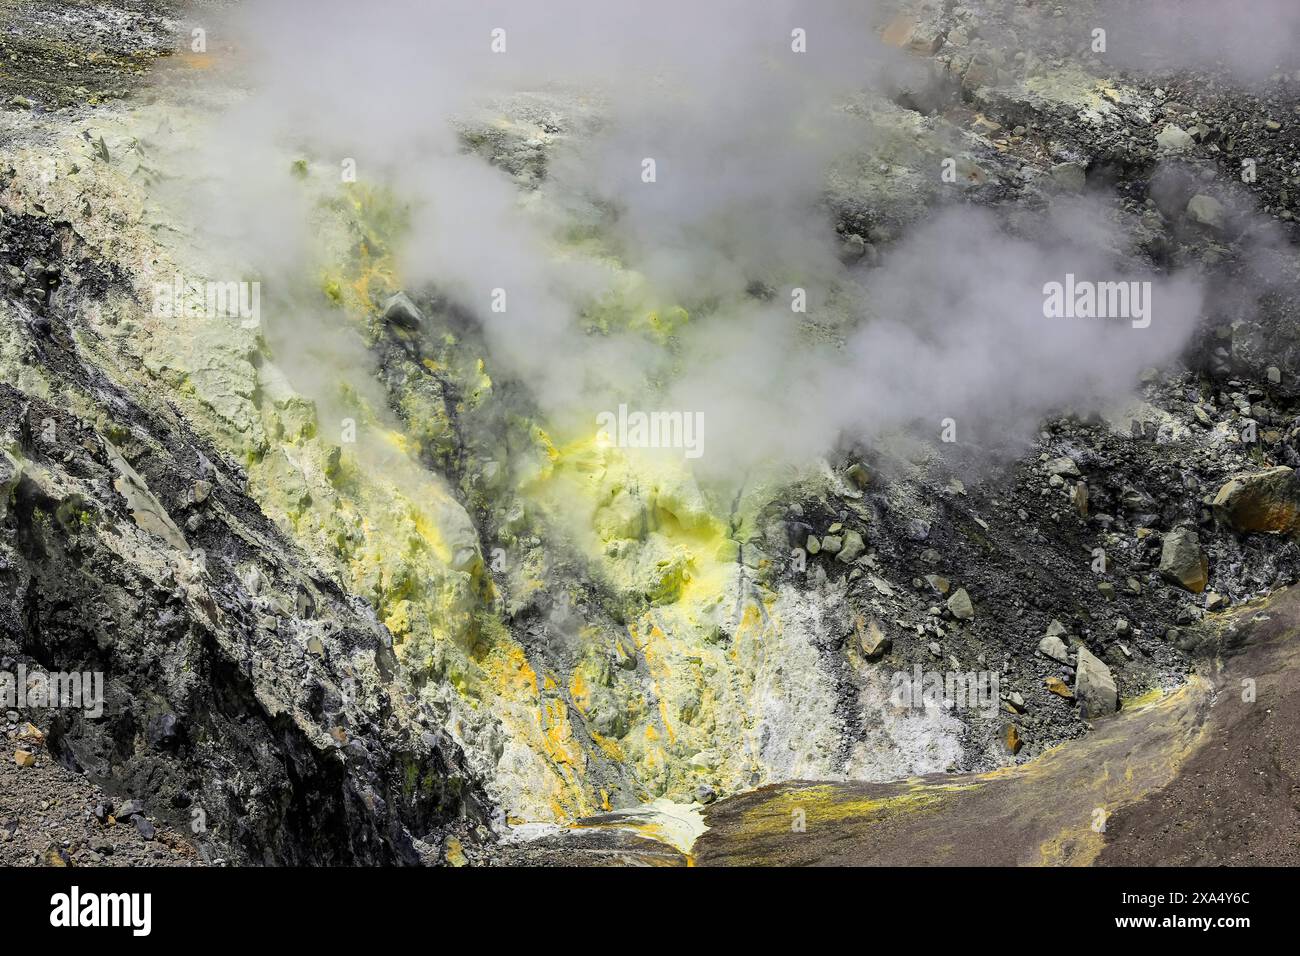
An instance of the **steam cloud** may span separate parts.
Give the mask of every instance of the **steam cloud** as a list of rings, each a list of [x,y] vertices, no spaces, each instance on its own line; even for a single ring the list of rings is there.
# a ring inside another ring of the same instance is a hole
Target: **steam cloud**
[[[935,435],[941,417],[1014,430],[1061,406],[1116,398],[1130,388],[1139,370],[1175,355],[1203,307],[1196,282],[1118,269],[1117,262],[1134,262],[1123,215],[1103,197],[1057,202],[1052,213],[1011,229],[992,212],[953,204],[914,227],[873,266],[843,264],[822,192],[829,162],[868,145],[876,131],[841,105],[858,90],[886,91],[916,64],[877,40],[883,10],[858,2],[662,2],[638,8],[578,2],[394,2],[366,10],[343,0],[313,2],[245,5],[236,22],[249,94],[221,120],[221,136],[250,146],[221,162],[222,203],[244,249],[265,269],[301,270],[310,240],[310,214],[286,196],[274,150],[294,149],[331,161],[355,156],[362,179],[384,182],[413,205],[413,228],[402,252],[405,285],[434,284],[480,316],[495,366],[527,385],[556,426],[590,434],[596,413],[631,399],[642,407],[703,411],[707,423],[704,468],[723,475],[765,460],[789,461],[825,453],[838,442],[920,422]],[[554,149],[545,181],[531,193],[462,145],[459,122],[522,90],[537,104],[563,103],[577,132]],[[573,223],[595,226],[623,264],[643,275],[653,305],[685,304],[693,312],[671,351],[635,333],[594,335],[582,331],[579,314],[610,289],[612,271],[599,260],[564,253],[555,236]],[[1043,285],[1069,274],[1099,281],[1153,281],[1154,319],[1144,330],[1121,320],[1044,318]],[[809,316],[791,313],[793,288],[808,290]],[[509,290],[507,313],[486,308],[494,288]],[[831,330],[819,343],[800,328],[806,317]],[[795,27],[807,30],[808,53],[790,51]],[[657,162],[658,182],[641,182],[642,158]],[[495,28],[506,30],[507,53],[489,49]],[[1224,16],[1203,4],[1183,4],[1212,19]],[[750,295],[757,281],[775,294]]]
[[[1215,0],[1107,0],[1097,7],[1096,25],[1108,29],[1108,58],[1131,69],[1175,68],[1207,69],[1222,65],[1240,80],[1256,81],[1276,71],[1294,72],[1300,65],[1300,6],[1289,0],[1252,0],[1248,3],[1227,3]]]

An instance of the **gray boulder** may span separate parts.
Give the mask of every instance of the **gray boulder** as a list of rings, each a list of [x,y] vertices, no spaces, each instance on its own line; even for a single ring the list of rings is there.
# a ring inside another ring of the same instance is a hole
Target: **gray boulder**
[[[1081,474],[1075,461],[1068,457],[1061,457],[1047,462],[1045,466],[1049,475],[1066,477],[1079,478]]]
[[[959,588],[946,602],[949,610],[957,620],[970,620],[976,615],[970,598],[965,588]]]
[[[1169,124],[1156,136],[1156,141],[1159,148],[1166,151],[1182,151],[1194,145],[1194,138],[1186,131],[1177,125]]]
[[[1291,468],[1280,466],[1255,473],[1235,475],[1220,488],[1213,501],[1214,512],[1220,523],[1238,532],[1259,532],[1295,535],[1300,529],[1300,479]]]
[[[421,328],[423,323],[423,316],[420,310],[405,292],[398,292],[383,303],[381,315],[383,322],[411,330],[417,330]]]
[[[1163,541],[1159,572],[1168,580],[1181,586],[1192,593],[1201,593],[1208,582],[1208,562],[1201,548],[1195,531],[1185,528],[1178,528],[1166,534]]]
[[[1052,621],[1048,628],[1046,634],[1038,644],[1038,651],[1046,657],[1059,663],[1066,664],[1070,663],[1067,645],[1063,639],[1066,633],[1064,626],[1058,621]]]
[[[1074,695],[1080,706],[1081,713],[1084,718],[1091,719],[1113,713],[1118,709],[1118,696],[1116,684],[1110,670],[1102,661],[1081,645],[1078,649],[1077,666]]]
[[[1188,219],[1197,224],[1215,230],[1221,230],[1225,223],[1225,210],[1221,203],[1212,197],[1204,194],[1198,194],[1189,201],[1186,208]]]

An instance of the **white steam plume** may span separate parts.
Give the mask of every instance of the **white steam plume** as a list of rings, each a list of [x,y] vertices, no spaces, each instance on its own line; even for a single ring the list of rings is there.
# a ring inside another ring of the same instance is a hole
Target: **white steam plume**
[[[385,182],[413,205],[413,229],[403,252],[406,284],[435,283],[481,317],[495,366],[528,385],[552,420],[592,431],[595,414],[629,398],[645,407],[702,411],[708,424],[704,467],[722,474],[764,459],[820,454],[841,438],[947,417],[1016,428],[1061,405],[1115,397],[1130,387],[1138,370],[1174,355],[1200,311],[1200,293],[1191,281],[1156,281],[1152,324],[1140,330],[1121,320],[1044,318],[1043,285],[1071,273],[1089,280],[1150,280],[1154,277],[1115,266],[1128,251],[1123,224],[1103,202],[1080,202],[1015,238],[989,212],[950,208],[888,250],[877,268],[853,269],[841,264],[830,217],[821,200],[826,165],[873,134],[869,125],[838,108],[855,89],[884,89],[913,62],[879,43],[876,5],[839,0],[812,3],[664,2],[639,6],[576,2],[392,2],[364,8],[342,0],[245,6],[238,21],[250,95],[223,120],[224,136],[238,143],[296,148],[322,158],[355,157],[363,178]],[[525,201],[511,177],[463,149],[456,123],[483,104],[519,91],[548,92],[586,117],[589,130],[556,148],[545,185]],[[582,332],[578,313],[606,288],[610,274],[593,261],[561,253],[554,235],[572,220],[596,221],[624,264],[644,274],[657,302],[700,305],[671,356],[638,335],[593,336]],[[243,236],[253,258],[268,268],[300,269],[311,220],[290,202],[266,203],[278,193],[264,151],[253,147],[225,165],[222,196],[233,220],[258,224]],[[808,288],[811,310],[823,309],[841,335],[835,343],[810,344],[789,304],[793,286]],[[486,308],[492,288],[507,288],[511,305],[503,315]],[[770,302],[745,293],[755,280],[777,289]],[[658,182],[642,182],[642,158],[657,159]],[[506,53],[491,52],[492,30],[505,30]],[[807,31],[807,54],[790,48],[795,29]],[[646,388],[670,366],[665,389]]]

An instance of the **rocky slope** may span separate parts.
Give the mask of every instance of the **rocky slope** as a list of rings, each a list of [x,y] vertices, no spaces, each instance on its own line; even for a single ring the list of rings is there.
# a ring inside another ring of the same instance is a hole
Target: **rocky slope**
[[[105,673],[105,716],[96,720],[77,710],[56,710],[45,730],[50,748],[65,764],[120,793],[148,796],[155,812],[187,817],[197,808],[231,851],[259,861],[383,862],[418,858],[411,837],[436,833],[440,824],[477,813],[455,749],[407,703],[405,689],[393,686],[391,639],[369,610],[313,570],[245,495],[241,470],[189,430],[164,403],[146,411],[85,358],[69,319],[108,291],[114,279],[100,273],[66,225],[5,215],[3,247],[21,255],[28,270],[38,249],[41,275],[51,282],[42,294],[6,299],[8,352],[27,389],[2,386],[5,432],[4,648],[6,669]]]
[[[708,814],[709,831],[692,847],[697,865],[953,865],[976,866],[1061,865],[1139,866],[1294,865],[1298,821],[1289,795],[1295,792],[1293,685],[1297,660],[1295,640],[1297,593],[1289,587],[1268,600],[1253,602],[1215,622],[1212,656],[1205,658],[1198,677],[1170,696],[1129,708],[1088,735],[1020,767],[983,774],[938,776],[888,784],[776,785],[719,803]]]

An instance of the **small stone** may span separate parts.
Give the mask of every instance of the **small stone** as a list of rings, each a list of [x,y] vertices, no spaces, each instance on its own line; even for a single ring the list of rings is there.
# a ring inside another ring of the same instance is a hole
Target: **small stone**
[[[864,489],[869,485],[871,478],[870,474],[863,464],[859,463],[855,463],[847,469],[846,474],[849,479],[860,489]]]
[[[819,553],[822,548],[821,540],[816,536],[811,536],[807,539],[806,546],[807,553],[814,555]]]
[[[15,750],[14,760],[18,767],[28,768],[33,767],[36,762],[36,757],[32,752],[22,749]]]
[[[1050,692],[1066,699],[1073,699],[1074,696],[1066,682],[1059,677],[1051,676],[1045,679],[1045,685]]]
[[[1080,518],[1086,518],[1088,514],[1089,494],[1086,484],[1081,481],[1075,484],[1071,490],[1070,499],[1076,510]]]
[[[1192,146],[1194,141],[1192,136],[1178,125],[1168,124],[1156,137],[1157,144],[1160,149],[1170,151],[1178,151],[1186,149]]]
[[[1198,194],[1189,200],[1186,210],[1187,215],[1190,220],[1200,225],[1216,230],[1222,229],[1225,223],[1225,214],[1224,207],[1214,198],[1204,194]]]
[[[864,630],[859,627],[861,649],[867,660],[872,661],[877,660],[889,651],[892,643],[891,639],[883,633],[877,622],[873,620],[869,622]]]
[[[970,598],[965,588],[959,588],[946,602],[948,610],[959,620],[970,620],[976,615]]]
[[[843,543],[836,557],[837,561],[847,564],[854,562],[865,550],[865,544],[860,534],[853,530],[847,530],[843,537]]]
[[[1068,457],[1060,457],[1047,462],[1045,467],[1049,474],[1065,477],[1079,478],[1082,477],[1077,465],[1074,460]]]
[[[1229,603],[1228,599],[1223,595],[1213,592],[1207,592],[1205,607],[1209,611],[1216,611],[1227,607]]]
[[[137,800],[129,800],[118,807],[114,815],[120,822],[134,816],[144,813],[144,807],[141,801]]]
[[[193,496],[196,504],[200,504],[207,500],[212,490],[212,483],[208,481],[200,479],[193,482]]]
[[[38,745],[45,743],[45,734],[34,725],[29,722],[23,725],[19,730],[17,734],[17,739],[21,741],[28,742]]]
[[[1107,600],[1113,600],[1116,595],[1116,590],[1113,583],[1104,581],[1097,584],[1097,588],[1102,597]]]
[[[72,862],[70,856],[64,848],[56,846],[51,846],[45,850],[41,857],[43,865],[50,867],[66,868],[72,866]]]
[[[1050,633],[1038,643],[1038,651],[1046,657],[1059,663],[1066,664],[1070,663],[1067,646],[1059,636]]]
[[[1017,754],[1023,746],[1023,742],[1020,737],[1018,728],[1012,723],[1008,723],[1004,725],[1002,736],[1003,745],[1011,755]]]
[[[386,300],[382,306],[381,317],[385,323],[393,324],[411,330],[418,330],[422,326],[424,318],[419,309],[403,290],[395,294]]]
[[[178,721],[175,715],[170,713],[164,713],[150,720],[146,728],[146,739],[150,746],[157,747],[165,746],[176,741],[179,735]]]
[[[950,581],[945,577],[935,574],[927,574],[924,579],[927,584],[936,592],[942,595],[948,594],[950,587]]]
[[[843,542],[839,536],[831,535],[827,535],[822,539],[821,546],[821,550],[831,554],[835,554],[839,552],[842,546]]]
[[[156,828],[148,819],[141,814],[133,817],[132,821],[137,831],[144,840],[149,841],[153,840],[156,835]]]
[[[1115,712],[1118,708],[1118,694],[1114,679],[1108,667],[1081,645],[1078,649],[1078,661],[1075,680],[1075,690],[1074,695],[1079,702],[1081,716],[1090,719]]]
[[[935,658],[942,658],[942,650],[941,645],[937,642],[930,642],[928,645],[928,649]]]
[[[447,840],[445,847],[445,857],[446,861],[450,866],[457,867],[465,867],[469,862],[464,853],[460,840],[454,837],[452,837]]]
[[[1165,578],[1193,593],[1201,593],[1208,582],[1208,562],[1202,551],[1195,531],[1181,527],[1166,534],[1163,541],[1159,571]]]

